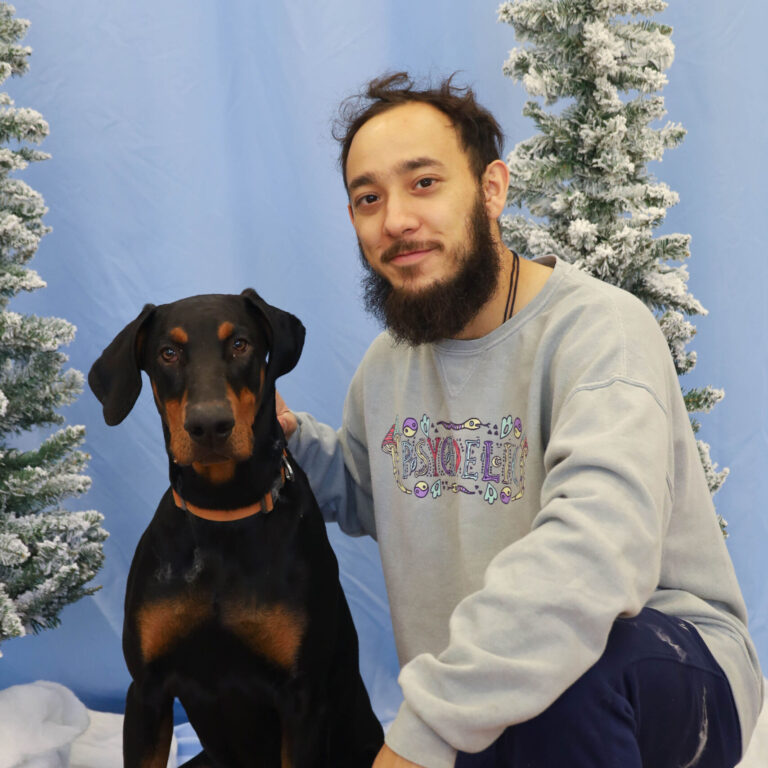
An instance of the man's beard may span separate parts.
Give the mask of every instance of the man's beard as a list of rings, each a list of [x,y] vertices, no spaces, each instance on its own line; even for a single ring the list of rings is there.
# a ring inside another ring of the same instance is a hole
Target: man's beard
[[[364,308],[386,326],[397,342],[405,342],[413,346],[456,337],[477,314],[494,293],[499,281],[500,261],[482,197],[479,193],[467,223],[467,244],[452,254],[441,253],[437,258],[454,258],[459,267],[454,275],[416,292],[401,288],[394,288],[388,280],[374,271],[365,257],[361,245],[360,254],[365,270],[362,280]],[[413,245],[405,241],[393,245],[387,252],[394,254],[412,249]]]

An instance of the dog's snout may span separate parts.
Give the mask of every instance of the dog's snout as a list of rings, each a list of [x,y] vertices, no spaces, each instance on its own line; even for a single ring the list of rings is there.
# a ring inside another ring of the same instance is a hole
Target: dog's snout
[[[184,427],[194,441],[201,444],[211,446],[223,443],[228,439],[235,425],[235,421],[231,408],[228,403],[203,403],[191,406],[187,410],[187,416]]]

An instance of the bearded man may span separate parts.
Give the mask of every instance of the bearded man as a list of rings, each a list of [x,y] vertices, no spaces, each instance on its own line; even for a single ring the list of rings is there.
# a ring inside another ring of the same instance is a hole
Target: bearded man
[[[760,710],[762,678],[735,574],[720,533],[671,357],[656,320],[639,300],[553,257],[524,261],[503,245],[497,220],[505,205],[509,174],[501,156],[502,133],[492,115],[449,79],[435,88],[417,88],[405,72],[371,81],[363,97],[346,102],[342,112],[341,167],[363,262],[366,305],[387,327],[368,350],[351,383],[339,432],[279,403],[278,410],[292,452],[307,471],[325,515],[352,535],[371,534],[379,543],[399,658],[404,701],[373,767],[480,768],[495,766],[665,768],[721,768],[738,763]]]

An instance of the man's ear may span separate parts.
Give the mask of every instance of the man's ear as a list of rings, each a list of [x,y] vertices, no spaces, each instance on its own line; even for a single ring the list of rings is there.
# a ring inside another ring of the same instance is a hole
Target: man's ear
[[[305,328],[298,318],[265,302],[253,288],[247,288],[240,294],[246,298],[249,305],[257,311],[262,319],[269,345],[269,357],[266,373],[266,387],[271,387],[277,378],[293,369],[297,363],[302,352],[305,336]]]
[[[483,198],[489,219],[495,220],[500,216],[507,204],[507,193],[510,177],[509,170],[505,162],[500,159],[496,159],[487,165],[481,180]]]
[[[138,316],[121,331],[106,348],[91,368],[88,375],[89,386],[102,405],[105,422],[110,426],[118,424],[126,417],[132,408],[141,390],[140,354],[143,340],[146,334],[146,326],[156,309],[155,305],[147,304]]]

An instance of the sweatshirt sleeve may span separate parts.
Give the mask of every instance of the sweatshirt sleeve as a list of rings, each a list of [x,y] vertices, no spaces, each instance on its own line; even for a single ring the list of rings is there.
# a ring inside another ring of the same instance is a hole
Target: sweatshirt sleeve
[[[306,473],[324,518],[328,522],[337,522],[342,530],[349,535],[358,536],[367,534],[376,539],[367,448],[344,427],[337,431],[304,412],[296,412],[299,427],[288,443],[289,449]]]
[[[498,553],[487,567],[482,588],[461,601],[451,615],[449,645],[438,655],[420,654],[403,667],[399,680],[405,701],[386,738],[394,752],[428,768],[448,768],[454,764],[456,750],[476,752],[488,747],[507,727],[538,715],[600,658],[614,619],[639,613],[659,582],[663,538],[672,505],[670,473],[672,442],[664,405],[649,388],[630,379],[618,377],[576,389],[559,410],[543,459],[547,476],[541,490],[540,509],[528,534]]]

